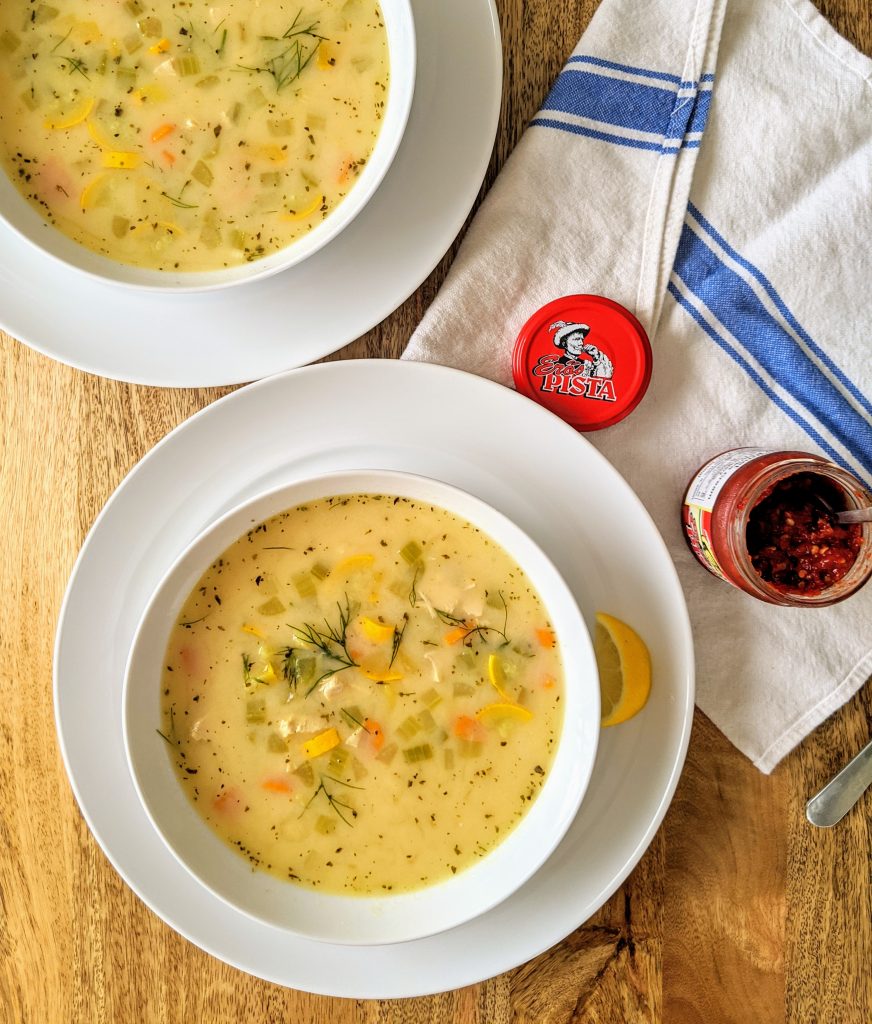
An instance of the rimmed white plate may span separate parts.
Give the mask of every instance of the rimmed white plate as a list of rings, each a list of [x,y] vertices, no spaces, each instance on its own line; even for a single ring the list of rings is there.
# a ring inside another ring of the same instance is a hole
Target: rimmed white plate
[[[524,962],[565,937],[602,905],[639,860],[663,818],[683,766],[693,711],[693,652],[686,606],[670,557],[652,521],[629,487],[603,457],[574,430],[533,402],[489,381],[448,368],[396,361],[360,360],[299,369],[249,386],[208,407],[174,431],[137,465],[107,503],[82,549],[61,611],[55,657],[55,695],[58,732],[68,773],[86,821],[112,863],[138,895],[170,926],[220,959],[270,981],[315,993],[360,998],[389,998],[425,994],[475,983]],[[592,780],[577,818],[554,855],[514,896],[482,917],[449,932],[396,946],[348,947],[306,941],[242,916],[193,882],[153,831],[134,791],[124,757],[121,720],[121,684],[127,651],[149,595],[175,557],[203,527],[255,492],[315,473],[373,466],[426,474],[468,490],[509,516],[545,550],[574,591],[589,625],[596,609],[606,610],[632,623],[649,643],[655,682],[649,704],[635,720],[603,733]]]
[[[51,358],[102,376],[156,386],[205,387],[252,381],[323,357],[365,333],[396,309],[432,271],[460,229],[482,183],[496,133],[502,84],[502,55],[498,21],[493,0],[412,0],[418,49],[415,95],[403,142],[386,177],[361,214],[334,241],[300,265],[265,280],[205,294],[159,295],[101,282],[58,263],[0,222],[0,327]]]

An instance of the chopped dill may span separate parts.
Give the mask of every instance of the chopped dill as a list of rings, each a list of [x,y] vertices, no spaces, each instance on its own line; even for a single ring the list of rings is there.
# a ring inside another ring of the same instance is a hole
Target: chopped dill
[[[392,652],[388,667],[390,668],[393,664],[398,652],[403,639],[404,634],[409,621],[409,617],[408,613],[404,613],[403,618],[402,627],[395,626],[392,641]]]
[[[353,822],[347,819],[339,808],[343,808],[351,814],[352,818],[357,817],[357,812],[351,805],[340,800],[327,789],[324,783],[325,778],[337,784],[353,789],[361,790],[363,787],[356,786],[330,776],[322,776],[319,781],[319,785],[303,809],[299,817],[302,817],[319,794],[323,792],[331,808],[346,825],[353,827]]]
[[[265,43],[290,43],[261,66],[249,66],[239,65],[240,70],[256,73],[268,74],[273,78],[277,92],[297,80],[316,54],[321,43],[327,41],[326,37],[320,35],[315,31],[318,26],[317,20],[306,26],[299,24],[303,12],[301,7],[291,25],[281,37],[269,36],[260,36]],[[303,43],[305,37],[314,43],[309,49]]]

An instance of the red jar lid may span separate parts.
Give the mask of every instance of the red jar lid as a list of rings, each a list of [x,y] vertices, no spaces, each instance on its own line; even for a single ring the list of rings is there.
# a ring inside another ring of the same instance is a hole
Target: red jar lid
[[[518,391],[545,406],[582,432],[608,427],[621,420],[635,408],[646,392],[651,376],[652,356],[650,344],[642,325],[626,308],[611,300],[597,295],[571,295],[552,301],[538,310],[520,331],[513,354],[513,378]]]

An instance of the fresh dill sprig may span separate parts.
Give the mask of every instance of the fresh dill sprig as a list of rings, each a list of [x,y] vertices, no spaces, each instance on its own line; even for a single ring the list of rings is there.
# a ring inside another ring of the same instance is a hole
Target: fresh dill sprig
[[[70,75],[77,73],[81,74],[88,81],[90,76],[87,73],[87,67],[83,61],[72,56],[59,54],[57,59],[62,62],[66,62],[69,66],[69,71]]]
[[[166,743],[172,747],[177,745],[165,734],[159,729],[156,729],[157,734],[163,739],[164,739]]]
[[[191,628],[192,626],[201,622],[208,618],[209,613],[208,612],[199,618],[194,620],[181,621],[176,624],[180,627],[187,628]]]
[[[392,652],[388,667],[392,667],[402,642],[405,631],[409,621],[409,617],[408,613],[404,613],[403,618],[402,627],[395,626],[392,639]]]
[[[182,197],[184,191],[191,182],[187,180],[180,190],[178,196],[172,196],[163,190],[160,194],[168,200],[173,205],[182,209],[191,209],[198,208],[198,204],[194,204],[185,202]]]
[[[327,789],[324,783],[325,778],[337,784],[352,789],[360,790],[364,787],[356,786],[330,776],[322,776],[319,780],[319,785],[301,812],[300,818],[319,795],[323,792],[330,806],[342,821],[353,828],[353,822],[347,819],[339,808],[343,808],[351,814],[352,818],[357,817],[357,811],[351,805],[340,800]]]
[[[290,26],[281,37],[269,36],[261,36],[262,41],[278,43],[291,43],[260,66],[249,66],[239,65],[240,69],[254,73],[268,74],[273,78],[277,92],[297,80],[315,55],[322,42],[326,42],[327,38],[317,33],[318,21],[314,21],[308,25],[301,25],[300,21],[303,12],[301,7]],[[301,41],[306,38],[315,42],[308,50]]]
[[[504,621],[502,629],[494,626],[480,625],[471,626],[468,630],[464,642],[468,641],[472,637],[477,634],[483,639],[487,633],[495,633],[503,639],[499,646],[504,647],[511,643],[510,639],[507,634],[508,606],[502,591],[497,591],[504,610]],[[434,609],[435,613],[444,624],[459,626],[466,628],[467,624],[466,620],[452,615],[441,609]]]
[[[416,584],[420,574],[420,564],[416,565],[409,595],[409,601],[412,608],[416,608],[418,596],[416,588]]]
[[[321,652],[324,656],[337,662],[344,668],[357,667],[357,663],[348,651],[347,642],[347,632],[353,613],[349,599],[346,593],[345,598],[345,608],[337,601],[338,617],[337,625],[333,625],[325,618],[323,631],[313,624],[305,623],[300,627],[295,626],[291,627],[300,638]]]

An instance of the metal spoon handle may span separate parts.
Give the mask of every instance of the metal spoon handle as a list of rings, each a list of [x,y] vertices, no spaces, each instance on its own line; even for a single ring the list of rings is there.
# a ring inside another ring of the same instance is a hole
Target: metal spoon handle
[[[808,802],[806,810],[808,821],[819,827],[829,827],[834,825],[852,808],[872,782],[872,740],[823,788],[823,789]]]
[[[836,513],[836,519],[841,524],[846,524],[868,522],[872,522],[872,508],[859,509],[844,511]]]

